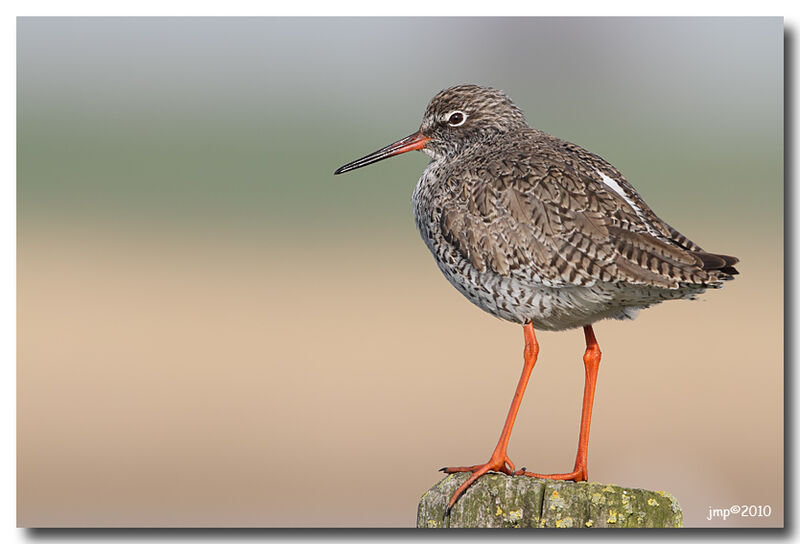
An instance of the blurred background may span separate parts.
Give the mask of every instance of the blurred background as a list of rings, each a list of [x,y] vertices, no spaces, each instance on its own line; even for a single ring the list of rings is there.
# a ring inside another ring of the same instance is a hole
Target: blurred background
[[[419,497],[440,478],[439,466],[484,463],[496,443],[522,366],[523,332],[472,307],[441,275],[413,225],[410,194],[428,158],[417,152],[334,178],[333,169],[417,130],[428,99],[444,87],[469,81],[508,91],[534,126],[585,147],[617,165],[659,215],[708,250],[739,256],[741,276],[696,302],[670,302],[643,312],[634,322],[602,322],[594,326],[604,355],[599,377],[589,454],[591,480],[672,492],[683,507],[687,527],[783,525],[783,25],[782,19],[488,18],[80,18],[18,18],[18,521],[21,526],[129,526],[413,527]],[[539,334],[540,354],[508,451],[517,465],[545,473],[573,468],[583,384],[583,334],[580,330]],[[771,505],[771,517],[707,519],[709,510],[737,504]]]

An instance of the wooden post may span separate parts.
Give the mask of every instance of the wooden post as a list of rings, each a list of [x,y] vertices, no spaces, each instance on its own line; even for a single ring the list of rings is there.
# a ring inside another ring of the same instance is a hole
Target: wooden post
[[[665,528],[682,526],[682,512],[676,499],[667,492],[626,488],[594,482],[570,482],[536,479],[523,476],[511,477],[503,474],[491,473],[482,476],[462,495],[446,518],[444,514],[448,500],[457,487],[469,477],[469,473],[450,474],[423,494],[418,507],[417,528],[555,528],[642,527]]]

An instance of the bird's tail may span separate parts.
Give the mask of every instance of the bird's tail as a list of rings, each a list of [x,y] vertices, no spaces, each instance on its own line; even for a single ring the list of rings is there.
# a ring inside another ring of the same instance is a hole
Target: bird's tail
[[[693,251],[692,254],[701,260],[702,265],[701,268],[706,271],[713,272],[718,272],[719,279],[726,280],[732,279],[732,276],[739,274],[738,270],[733,266],[740,261],[737,257],[719,254],[715,254],[699,251]]]

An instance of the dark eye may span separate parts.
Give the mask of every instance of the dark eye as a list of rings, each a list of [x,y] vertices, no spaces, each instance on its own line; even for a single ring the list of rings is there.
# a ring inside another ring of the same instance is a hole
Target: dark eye
[[[452,127],[456,127],[460,126],[465,122],[467,117],[466,114],[460,111],[454,111],[449,114],[446,118],[448,124]]]

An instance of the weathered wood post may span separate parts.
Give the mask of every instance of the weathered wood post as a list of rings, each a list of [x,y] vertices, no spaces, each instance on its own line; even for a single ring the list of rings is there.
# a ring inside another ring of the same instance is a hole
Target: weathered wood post
[[[448,516],[444,516],[447,503],[454,490],[469,477],[469,473],[450,474],[423,494],[418,507],[417,528],[561,528],[634,527],[670,528],[682,526],[682,512],[676,499],[667,492],[626,488],[594,482],[568,482],[509,476],[496,473],[486,474],[476,481],[459,499]]]

